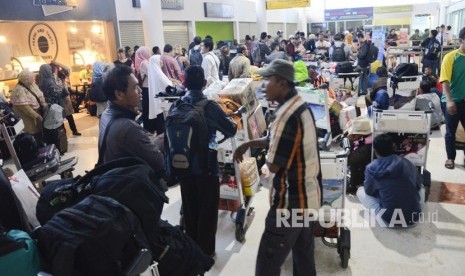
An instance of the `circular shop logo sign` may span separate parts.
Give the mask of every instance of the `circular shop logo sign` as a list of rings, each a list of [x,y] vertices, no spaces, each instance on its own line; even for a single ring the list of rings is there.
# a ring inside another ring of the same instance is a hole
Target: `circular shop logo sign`
[[[44,23],[36,23],[31,29],[29,33],[29,46],[30,50],[33,55],[38,55],[42,57],[46,63],[49,63],[57,57],[58,51],[57,37],[51,27]]]

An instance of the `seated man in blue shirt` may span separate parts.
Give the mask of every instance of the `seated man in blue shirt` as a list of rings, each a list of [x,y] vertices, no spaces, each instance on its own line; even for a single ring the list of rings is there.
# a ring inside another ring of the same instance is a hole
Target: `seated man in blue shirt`
[[[381,226],[396,227],[410,227],[416,225],[421,211],[421,204],[424,200],[424,191],[421,187],[421,177],[415,165],[408,160],[395,154],[392,139],[388,134],[381,134],[374,139],[373,144],[377,159],[373,160],[367,167],[365,171],[365,178],[364,187],[360,187],[357,191],[357,196],[366,209],[374,210],[377,220]]]

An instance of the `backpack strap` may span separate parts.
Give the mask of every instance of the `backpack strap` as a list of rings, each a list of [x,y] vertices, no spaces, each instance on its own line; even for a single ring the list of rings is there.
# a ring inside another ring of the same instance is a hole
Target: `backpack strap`
[[[139,158],[135,157],[124,157],[126,158],[121,158],[102,164],[97,166],[92,170],[87,173],[82,177],[77,180],[77,181],[73,183],[73,187],[77,187],[83,184],[89,183],[90,181],[94,176],[101,175],[115,168],[123,167],[127,167],[135,165],[143,164],[147,164],[146,162]]]
[[[104,134],[102,138],[102,143],[100,147],[99,148],[99,157],[96,166],[99,166],[103,164],[104,160],[104,151],[106,147],[106,142],[108,133],[110,128],[113,123],[117,118],[111,118],[105,130]]]

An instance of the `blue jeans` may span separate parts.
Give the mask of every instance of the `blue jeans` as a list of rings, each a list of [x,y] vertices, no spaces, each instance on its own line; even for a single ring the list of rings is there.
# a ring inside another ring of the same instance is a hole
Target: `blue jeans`
[[[367,92],[368,81],[369,69],[371,67],[367,66],[369,67],[361,67],[361,74],[359,78],[359,85],[358,90],[359,88],[359,94],[366,94]]]
[[[459,121],[465,129],[465,100],[463,100],[457,103],[456,102],[457,112],[455,115],[450,115],[446,108],[444,113],[445,117],[446,124],[445,145],[446,147],[447,159],[451,160],[455,160],[456,155],[455,142],[456,142],[455,137]]]
[[[310,222],[309,227],[300,227],[296,228],[288,227],[276,227],[277,216],[276,209],[271,208],[267,216],[265,224],[265,230],[261,239],[257,258],[255,276],[279,276],[281,271],[281,267],[289,253],[292,251],[293,263],[293,276],[309,276],[316,275],[314,256],[314,243],[313,228],[314,222]]]
[[[366,209],[371,210],[375,210],[375,214],[379,213],[381,209],[379,202],[379,198],[371,196],[366,194],[364,187],[363,186],[358,188],[356,194],[359,200]],[[419,192],[420,196],[420,200],[422,208],[423,208],[424,203],[425,199],[425,189],[421,188]],[[381,218],[381,216],[377,216],[376,218],[378,223],[382,226],[385,227],[389,224]],[[409,226],[412,227],[416,224]]]

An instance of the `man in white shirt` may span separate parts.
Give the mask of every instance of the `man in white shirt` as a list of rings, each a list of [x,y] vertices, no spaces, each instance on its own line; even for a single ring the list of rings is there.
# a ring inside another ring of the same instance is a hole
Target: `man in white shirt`
[[[320,40],[316,41],[315,45],[317,49],[317,54],[319,54],[326,55],[326,54],[331,46],[331,44],[327,41],[324,40],[324,38],[323,34],[321,34],[319,35],[319,39]]]
[[[203,68],[205,76],[205,80],[207,81],[207,87],[216,81],[220,81],[219,76],[219,71],[220,61],[217,56],[213,52],[213,41],[209,39],[204,39],[200,45],[201,47],[201,52],[203,56],[203,60],[201,66]]]

